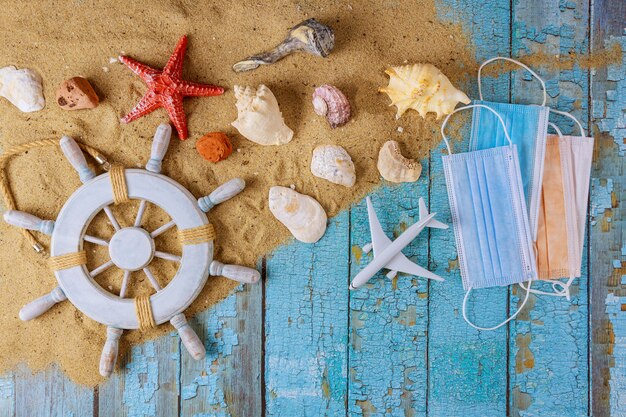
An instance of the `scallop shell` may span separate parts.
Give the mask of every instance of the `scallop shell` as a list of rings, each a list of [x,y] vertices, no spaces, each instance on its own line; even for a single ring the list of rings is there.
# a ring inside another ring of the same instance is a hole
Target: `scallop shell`
[[[331,128],[334,129],[339,126],[343,125],[349,121],[351,114],[351,109],[350,104],[345,95],[336,87],[327,84],[316,88],[313,94],[313,104],[314,110],[318,115],[325,116]]]
[[[236,105],[238,112],[238,116],[237,120],[231,123],[244,137],[256,143],[263,145],[280,145],[285,144],[291,141],[293,137],[293,131],[285,124],[276,99],[270,89],[264,85],[260,85],[257,89],[250,87],[234,86],[234,92],[237,99]]]
[[[18,69],[13,66],[8,66],[0,69],[0,95],[8,100],[20,110],[23,112],[34,112],[43,109],[45,105],[42,86],[42,79],[36,72],[28,68]]]
[[[326,228],[327,217],[325,212],[321,205],[312,197],[296,192],[290,188],[278,186],[272,186],[269,191],[269,209],[276,218],[287,227],[294,237],[298,240],[305,243],[315,243],[324,235]]]
[[[437,119],[452,112],[459,102],[466,104],[471,102],[465,93],[455,88],[447,77],[437,68],[430,64],[415,64],[391,67],[385,71],[390,77],[388,87],[379,88],[379,92],[385,92],[392,101],[391,105],[397,106],[397,112],[396,119],[400,118],[403,113],[410,108],[417,110],[421,117],[425,117],[428,112],[433,112],[437,114]]]
[[[407,182],[416,182],[422,172],[422,166],[418,161],[404,157],[401,153],[399,145],[396,141],[391,140],[386,142],[382,147],[379,152],[377,167],[381,175],[385,180],[396,183]]]
[[[333,183],[348,187],[352,187],[355,184],[356,178],[355,168],[350,156],[345,149],[340,146],[334,145],[321,145],[314,148],[311,164],[311,172],[316,176],[327,180]]]

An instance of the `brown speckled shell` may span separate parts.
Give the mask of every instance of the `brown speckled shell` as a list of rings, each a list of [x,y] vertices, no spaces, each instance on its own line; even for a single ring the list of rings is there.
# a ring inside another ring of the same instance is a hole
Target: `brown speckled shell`
[[[316,98],[320,98],[325,102],[327,111],[325,115],[329,124],[332,129],[343,125],[347,123],[351,116],[351,106],[345,95],[337,88],[331,85],[323,85],[317,88],[316,88],[313,94],[313,101],[315,102]]]

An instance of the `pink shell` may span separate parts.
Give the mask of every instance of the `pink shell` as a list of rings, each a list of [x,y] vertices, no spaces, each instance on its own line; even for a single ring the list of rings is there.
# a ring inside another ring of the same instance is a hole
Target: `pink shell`
[[[316,88],[313,94],[313,103],[314,109],[317,114],[326,116],[328,122],[332,129],[345,124],[349,121],[351,114],[351,106],[345,95],[337,88],[331,85],[323,85],[317,88]]]

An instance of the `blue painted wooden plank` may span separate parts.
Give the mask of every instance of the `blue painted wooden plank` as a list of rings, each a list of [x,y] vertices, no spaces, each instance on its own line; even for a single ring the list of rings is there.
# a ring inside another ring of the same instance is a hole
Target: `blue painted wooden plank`
[[[197,315],[193,321],[199,337],[204,340],[207,353],[205,360],[195,361],[189,354],[182,353],[180,384],[180,412],[182,416],[260,416],[262,412],[261,395],[262,329],[262,283],[255,285],[240,286],[224,300],[208,310]]]
[[[623,296],[626,283],[622,278],[626,273],[625,264],[626,260],[624,216],[622,206],[626,184],[626,176],[624,156],[626,133],[625,111],[626,107],[626,34],[623,27],[626,20],[626,3],[622,1],[599,0],[592,2],[591,37],[591,49],[594,54],[616,45],[622,50],[622,61],[607,68],[597,68],[592,73],[592,118],[596,143],[595,159],[592,175],[591,213],[592,221],[590,231],[591,250],[590,257],[592,311],[590,324],[592,329],[592,413],[596,416],[626,416],[626,401],[623,396],[626,389],[626,374],[623,369],[626,358],[626,300]]]
[[[166,336],[137,345],[132,347],[128,358],[124,358],[115,373],[104,383],[99,386],[98,393],[98,401],[99,417],[163,417],[178,416],[178,387],[180,360],[179,356],[180,340],[176,332],[172,332]]]
[[[512,416],[585,416],[589,414],[588,348],[588,312],[587,269],[585,264],[582,277],[574,282],[571,301],[558,297],[532,295],[526,308],[510,326],[509,370],[510,374],[510,407]],[[534,53],[565,56],[588,53],[588,31],[589,5],[587,0],[563,1],[553,0],[536,3],[513,0],[513,23],[512,56],[521,56]],[[548,105],[562,111],[571,112],[585,124],[588,116],[588,72],[575,65],[571,70],[561,71],[557,68],[548,66],[534,68],[543,78],[548,88]],[[530,80],[530,75],[522,71],[516,71],[513,76],[511,96],[514,103],[541,103],[541,92],[539,83]],[[560,117],[552,117],[565,134],[579,134],[570,120]],[[511,314],[516,310],[524,293],[517,285],[512,291]],[[544,291],[552,291],[551,286],[540,282],[532,285]]]
[[[14,371],[15,379],[15,417],[62,417],[73,416],[88,417],[94,415],[94,390],[90,387],[77,385],[70,381],[56,365],[52,365],[44,371],[33,374],[25,365],[21,365]]]
[[[321,416],[336,416],[345,415],[347,366],[349,223],[349,212],[344,212],[330,220],[325,236],[315,244],[294,243],[278,248],[267,260],[265,331],[265,389],[266,415]]]
[[[386,277],[387,270],[382,270],[363,287],[350,292],[350,337],[348,410],[351,415],[426,416],[427,377],[426,358],[428,318],[428,284],[426,279],[400,274],[391,280]],[[418,206],[419,196],[428,202],[428,161],[424,160],[421,178],[418,182],[399,186],[386,185],[370,195],[383,229],[392,240],[419,219]],[[366,205],[364,200],[351,208],[351,276],[353,277],[373,259],[373,251],[365,255],[360,248],[371,241]],[[428,228],[402,252],[425,268],[428,264]]]
[[[507,415],[507,336],[506,327],[493,332],[478,332],[465,323],[460,311],[464,293],[459,272],[453,232],[451,228],[447,230],[432,230],[430,241],[430,269],[446,278],[446,283],[430,282],[429,294],[428,363],[429,375],[428,416],[486,416]],[[476,49],[476,58],[480,62],[495,55],[509,56],[509,19],[510,11],[508,3],[492,1],[441,0],[447,7],[442,11],[453,10],[466,32],[470,33]],[[475,292],[468,304],[469,316],[479,323],[490,324],[503,320],[507,314],[508,293],[506,288],[494,288]],[[451,219],[441,160],[441,155],[445,152],[441,146],[431,152],[431,175],[430,210],[438,213],[442,220],[451,225]],[[508,77],[507,75],[485,80],[485,94],[493,100],[508,101]],[[454,143],[454,150],[466,151],[468,144],[466,139],[461,143]],[[468,91],[471,97],[477,97],[474,83]],[[465,130],[464,138],[468,138],[468,130]]]
[[[0,377],[0,417],[11,417],[14,415],[15,407],[15,392],[14,377],[12,372],[7,373],[7,374]]]

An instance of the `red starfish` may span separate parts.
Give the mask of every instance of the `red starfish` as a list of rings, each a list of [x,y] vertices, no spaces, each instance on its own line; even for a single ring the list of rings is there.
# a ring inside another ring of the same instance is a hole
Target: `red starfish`
[[[178,133],[179,139],[184,140],[188,138],[188,132],[186,118],[183,107],[183,98],[189,96],[214,96],[223,94],[224,90],[222,87],[191,82],[182,80],[183,61],[187,45],[187,36],[182,36],[163,70],[154,69],[129,57],[120,56],[119,60],[127,66],[145,82],[149,89],[137,104],[121,121],[125,123],[129,123],[161,107],[165,108]]]

